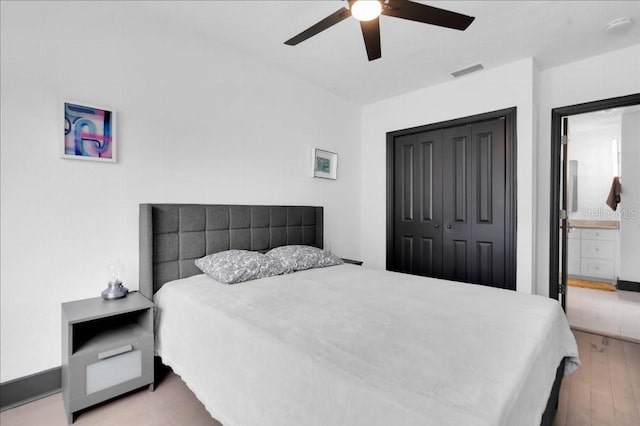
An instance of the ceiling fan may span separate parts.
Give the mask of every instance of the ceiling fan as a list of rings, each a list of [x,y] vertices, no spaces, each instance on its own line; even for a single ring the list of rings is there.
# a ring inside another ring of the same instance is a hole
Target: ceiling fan
[[[407,0],[345,0],[348,4],[342,8],[285,42],[285,44],[294,46],[325,30],[351,16],[360,21],[361,28],[369,61],[381,58],[379,15],[385,15],[464,31],[472,23],[475,18],[473,17]]]

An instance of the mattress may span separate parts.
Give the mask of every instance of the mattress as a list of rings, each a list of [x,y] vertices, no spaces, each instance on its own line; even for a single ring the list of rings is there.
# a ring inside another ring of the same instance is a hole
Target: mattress
[[[493,425],[539,425],[560,361],[566,357],[566,375],[579,366],[577,346],[558,301],[512,291],[369,269],[347,264],[228,285],[220,284],[203,274],[167,283],[156,293],[156,350],[165,364],[170,365],[214,417],[226,425]]]

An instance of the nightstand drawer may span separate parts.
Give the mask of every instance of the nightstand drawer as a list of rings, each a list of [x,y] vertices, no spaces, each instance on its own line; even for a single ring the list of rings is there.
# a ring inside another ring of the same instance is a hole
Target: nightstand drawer
[[[154,348],[152,339],[143,339],[143,341],[132,343],[130,351],[105,358],[99,358],[99,354],[83,354],[70,357],[72,367],[70,372],[76,379],[69,389],[69,404],[72,411],[77,411],[96,403],[135,389],[153,382],[153,352]]]
[[[583,239],[581,246],[581,256],[584,258],[588,258],[601,259],[612,260],[614,257],[614,245],[613,241],[595,240],[587,240]]]
[[[86,366],[85,383],[86,394],[90,394],[125,382],[136,378],[142,375],[142,350],[133,350],[133,346],[129,345],[126,352],[121,354],[110,357]]]

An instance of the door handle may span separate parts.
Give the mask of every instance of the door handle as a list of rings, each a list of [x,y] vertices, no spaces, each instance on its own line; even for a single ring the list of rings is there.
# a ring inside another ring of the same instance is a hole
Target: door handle
[[[440,226],[440,225],[436,223],[434,226],[435,228],[439,228]]]
[[[447,225],[446,226],[447,229],[451,229],[453,227],[450,225],[451,224]]]

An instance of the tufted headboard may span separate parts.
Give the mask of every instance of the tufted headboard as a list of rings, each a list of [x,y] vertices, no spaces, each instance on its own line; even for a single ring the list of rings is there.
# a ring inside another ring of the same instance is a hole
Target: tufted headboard
[[[189,204],[140,204],[139,233],[139,279],[139,292],[150,299],[166,282],[202,273],[194,264],[194,260],[206,255],[230,249],[240,249],[264,252],[275,247],[291,244],[304,244],[323,248],[323,208],[307,206],[204,205]]]

